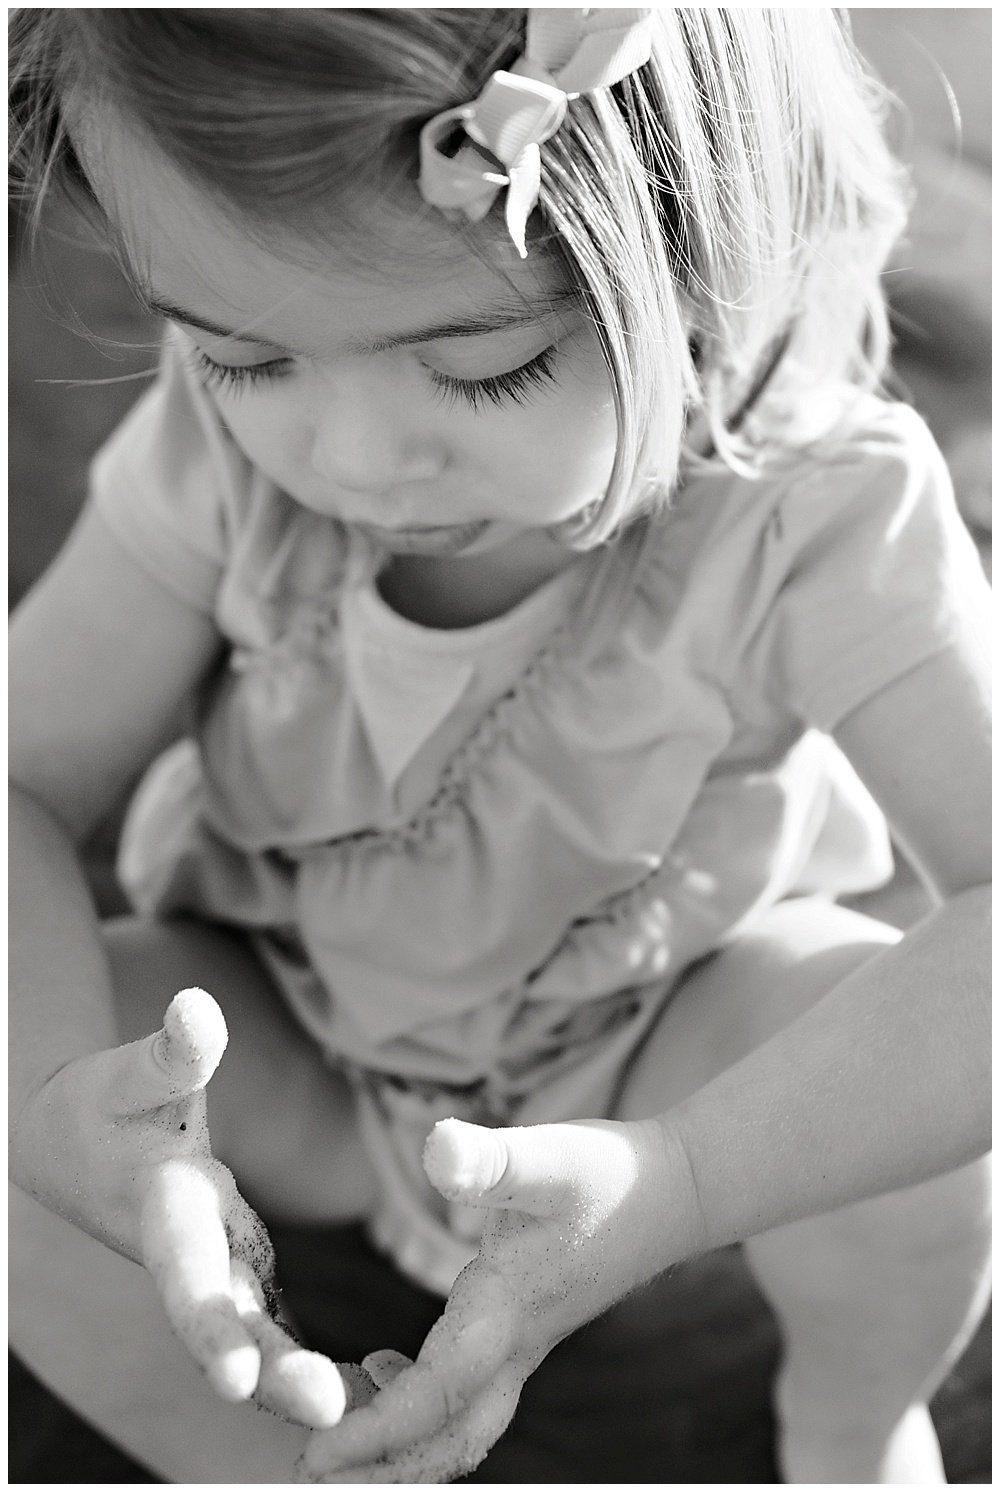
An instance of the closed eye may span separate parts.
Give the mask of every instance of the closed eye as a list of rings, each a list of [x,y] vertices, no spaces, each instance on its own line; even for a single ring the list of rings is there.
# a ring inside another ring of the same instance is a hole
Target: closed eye
[[[499,408],[509,403],[526,404],[532,390],[555,382],[558,345],[552,344],[526,363],[504,373],[475,379],[446,374],[435,369],[427,369],[432,384],[453,402],[461,400],[479,412],[487,403]],[[195,368],[207,387],[230,392],[252,391],[291,374],[295,361],[289,356],[255,364],[229,365],[220,363],[199,349],[191,349]]]
[[[531,390],[556,381],[555,367],[558,357],[558,345],[552,344],[526,363],[505,373],[478,379],[469,379],[446,374],[434,369],[428,369],[431,382],[453,401],[463,400],[478,412],[488,403],[500,407],[508,403],[523,404],[529,402]]]
[[[292,372],[293,359],[289,357],[278,358],[255,364],[239,365],[226,365],[218,362],[199,349],[192,349],[195,369],[207,387],[234,392],[250,390],[270,383]]]

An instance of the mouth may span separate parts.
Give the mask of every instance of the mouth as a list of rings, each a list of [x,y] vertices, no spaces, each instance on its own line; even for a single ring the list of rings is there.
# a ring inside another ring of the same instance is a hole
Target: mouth
[[[490,520],[482,519],[463,524],[390,528],[364,523],[355,525],[379,546],[394,554],[449,555],[457,554],[474,544],[490,526]]]

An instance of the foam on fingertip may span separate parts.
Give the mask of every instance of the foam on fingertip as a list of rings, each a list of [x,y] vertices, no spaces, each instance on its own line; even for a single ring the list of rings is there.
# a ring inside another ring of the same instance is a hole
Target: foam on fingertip
[[[180,991],[172,1000],[165,1013],[163,1028],[155,1049],[161,1065],[175,1074],[187,1086],[195,1087],[209,1078],[218,1064],[228,1042],[228,1031],[222,1011],[215,1000],[203,989],[192,987]]]
[[[447,1198],[458,1200],[482,1195],[495,1187],[502,1177],[506,1166],[506,1153],[501,1141],[490,1131],[454,1118],[447,1118],[436,1123],[427,1139],[423,1154],[423,1165],[429,1179],[438,1191]]]
[[[341,1373],[333,1362],[319,1353],[295,1349],[265,1361],[260,1377],[259,1396],[267,1404],[276,1408],[296,1421],[314,1429],[330,1428],[340,1422],[348,1405],[348,1393]]]
[[[226,1351],[206,1368],[206,1375],[215,1391],[225,1400],[235,1403],[248,1400],[257,1388],[261,1365],[261,1354],[254,1344],[246,1344]]]

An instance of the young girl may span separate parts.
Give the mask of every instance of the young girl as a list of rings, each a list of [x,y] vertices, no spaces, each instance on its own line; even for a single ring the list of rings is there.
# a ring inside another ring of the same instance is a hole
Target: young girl
[[[912,411],[875,394],[888,340],[877,275],[902,222],[902,186],[876,126],[875,98],[837,18],[811,8],[653,10],[24,10],[15,21],[15,105],[21,163],[35,187],[68,186],[105,220],[139,295],[168,320],[160,376],[94,464],[91,500],[64,551],[15,618],[12,669],[14,1344],[57,1391],[168,1480],[265,1481],[306,1481],[448,1481],[478,1462],[511,1419],[522,1383],[555,1342],[679,1259],[739,1239],[781,1324],[785,1352],[776,1388],[780,1465],[790,1482],[941,1481],[927,1401],[983,1309],[986,1241],[988,877],[985,586],[930,436]],[[414,1366],[389,1349],[343,1371],[298,1347],[279,1322],[265,1230],[240,1193],[268,1217],[320,1223],[364,1217],[379,1248],[449,1302]],[[98,927],[71,849],[145,767],[121,840],[120,873],[138,915]],[[933,891],[937,908],[905,937],[835,903],[890,875],[886,819]]]

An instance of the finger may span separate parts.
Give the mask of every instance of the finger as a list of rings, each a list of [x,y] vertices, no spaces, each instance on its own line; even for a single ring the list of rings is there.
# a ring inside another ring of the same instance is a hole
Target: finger
[[[338,1424],[347,1409],[370,1401],[378,1391],[370,1378],[357,1365],[336,1365],[328,1358],[296,1343],[263,1313],[256,1321],[247,1324],[261,1351],[261,1367],[255,1398],[263,1406],[291,1421],[316,1430]]]
[[[637,1130],[650,1128],[602,1120],[577,1121],[502,1129],[488,1129],[452,1118],[438,1122],[427,1139],[423,1164],[432,1183],[450,1200],[482,1207],[514,1209],[542,1219],[597,1206],[611,1195],[626,1196],[648,1161],[650,1140],[637,1138]]]
[[[427,1139],[423,1156],[424,1168],[433,1185],[449,1200],[491,1206],[514,1207],[537,1216],[551,1216],[559,1209],[575,1179],[577,1164],[575,1137],[571,1126],[555,1124],[520,1128],[489,1129],[450,1117],[437,1123]]]
[[[343,1380],[347,1396],[346,1412],[351,1412],[371,1402],[377,1395],[379,1387],[373,1377],[363,1365],[339,1362],[335,1365]]]
[[[140,1232],[143,1262],[158,1287],[172,1329],[203,1369],[214,1389],[223,1397],[234,1402],[249,1398],[257,1386],[261,1362],[260,1348],[240,1318],[233,1292],[229,1244],[220,1214],[214,1182],[197,1164],[185,1159],[158,1164],[150,1173],[140,1215]]]
[[[329,1464],[323,1470],[323,1443],[329,1438],[321,1434],[314,1436],[299,1462],[308,1479],[326,1484],[367,1482],[397,1484],[448,1483],[468,1474],[478,1466],[509,1425],[516,1409],[523,1380],[509,1363],[460,1415],[439,1432],[425,1440],[379,1459],[350,1465]]]
[[[386,1387],[406,1368],[413,1365],[413,1360],[392,1349],[382,1349],[369,1354],[363,1359],[361,1365],[379,1389]]]
[[[322,1462],[324,1471],[365,1464],[397,1453],[436,1434],[463,1414],[468,1404],[503,1374],[511,1351],[511,1334],[514,1312],[502,1281],[473,1264],[461,1279],[444,1312],[431,1331],[414,1366],[402,1369],[372,1403],[349,1416],[323,1441]],[[319,1471],[319,1464],[306,1461],[307,1469]]]
[[[303,1347],[280,1320],[280,1301],[275,1280],[276,1264],[273,1246],[263,1222],[240,1194],[231,1173],[217,1161],[209,1162],[229,1246],[233,1293],[240,1319],[260,1350],[260,1372],[254,1398],[263,1406],[289,1420],[315,1429],[337,1424],[346,1409],[371,1401],[377,1390],[369,1376],[355,1365],[335,1365],[326,1357]]]
[[[276,1263],[273,1245],[261,1219],[240,1194],[229,1170],[214,1160],[209,1163],[214,1173],[216,1166],[220,1174],[217,1184],[221,1211],[232,1258],[241,1261],[258,1281],[263,1293],[264,1307],[271,1319],[278,1319],[281,1310],[276,1282]]]
[[[375,1396],[375,1385],[361,1368],[348,1364],[345,1372],[323,1355],[303,1348],[268,1314],[261,1285],[243,1261],[234,1261],[232,1266],[233,1290],[240,1320],[260,1349],[260,1372],[254,1396],[257,1402],[288,1420],[316,1429],[336,1425],[353,1401],[366,1402]]]
[[[306,1450],[304,1464],[306,1472],[314,1479],[324,1473],[383,1460],[438,1431],[448,1423],[448,1404],[428,1368],[418,1365],[404,1371],[370,1403],[345,1418],[335,1429],[313,1438]]]
[[[193,988],[179,991],[166,1010],[163,1029],[152,1036],[106,1053],[109,1069],[107,1077],[110,1106],[114,1112],[124,1115],[145,1112],[197,1092],[205,1087],[216,1069],[226,1047],[228,1036],[225,1020],[217,1003],[204,990]]]

